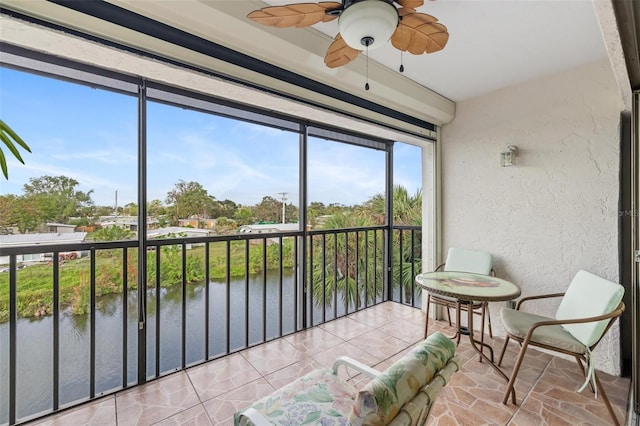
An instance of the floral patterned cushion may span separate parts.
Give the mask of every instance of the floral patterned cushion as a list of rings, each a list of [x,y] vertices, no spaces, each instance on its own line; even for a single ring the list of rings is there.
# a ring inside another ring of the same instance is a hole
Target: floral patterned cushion
[[[421,387],[428,383],[439,370],[454,356],[456,347],[454,343],[440,332],[436,332],[423,341],[400,360],[395,363],[363,388],[358,394],[349,417],[349,424],[354,426],[365,425],[375,426],[388,424],[398,413],[404,404],[411,400]]]
[[[289,425],[293,426],[308,425],[317,425],[330,426],[347,425],[347,418],[352,407],[357,391],[355,387],[334,374],[331,369],[322,368],[315,370],[253,404],[251,407],[258,411],[274,425]],[[239,426],[240,412],[235,414],[234,425]]]

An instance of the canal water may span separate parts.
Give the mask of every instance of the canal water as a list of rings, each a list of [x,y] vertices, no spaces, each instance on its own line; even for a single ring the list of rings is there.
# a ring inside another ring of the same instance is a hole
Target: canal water
[[[18,419],[48,411],[53,407],[53,316],[41,318],[19,318],[17,325],[17,382],[16,391]],[[72,315],[68,310],[60,313],[59,398],[61,406],[89,397],[90,363],[90,335],[91,321],[89,315]],[[156,311],[156,290],[149,290],[147,300],[147,377],[154,377],[156,366],[156,326],[160,326],[160,375],[180,369],[182,361],[182,296],[181,285],[160,290],[160,312]],[[96,395],[121,387],[123,380],[123,302],[121,294],[97,297],[96,320],[95,385]],[[248,332],[249,345],[263,340],[263,276],[249,277],[248,325],[245,321],[246,279],[232,280],[229,286],[229,347],[231,351],[244,347]],[[277,272],[267,274],[266,289],[266,339],[276,337],[279,332],[279,294],[282,281],[282,334],[294,332],[294,271],[285,271],[281,279]],[[205,358],[205,283],[188,285],[185,303],[186,309],[186,365],[197,363]],[[227,305],[227,283],[211,281],[209,285],[209,356],[226,353]],[[137,381],[137,291],[132,291],[127,295],[126,379],[130,384]],[[0,327],[0,424],[8,423],[9,395],[9,323],[2,323]],[[337,315],[344,315],[344,305],[338,296]],[[314,323],[318,322],[322,310],[314,306]],[[327,306],[327,318],[333,318],[333,307]]]

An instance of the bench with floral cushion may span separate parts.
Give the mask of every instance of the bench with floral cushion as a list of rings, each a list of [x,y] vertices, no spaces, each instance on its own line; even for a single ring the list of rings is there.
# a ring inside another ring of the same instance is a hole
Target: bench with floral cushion
[[[460,368],[460,361],[455,355],[456,345],[439,331],[418,344],[409,352],[382,373],[347,357],[341,357],[334,364],[332,369],[323,368],[317,369],[266,396],[249,407],[236,413],[234,419],[236,425],[321,425],[325,426],[340,425],[386,425],[403,426],[425,424],[439,391],[449,381],[452,374]],[[339,366],[367,375],[373,379],[359,391],[350,381],[338,375]]]

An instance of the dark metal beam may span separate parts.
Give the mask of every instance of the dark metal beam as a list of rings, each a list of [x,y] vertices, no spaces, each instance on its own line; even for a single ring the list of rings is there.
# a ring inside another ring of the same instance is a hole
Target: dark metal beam
[[[612,2],[625,59],[627,70],[629,77],[632,90],[640,90],[640,2],[636,0],[613,0]]]
[[[437,130],[434,124],[360,97],[277,66],[260,60],[187,32],[104,1],[48,0],[52,3],[114,24],[169,43],[263,74],[279,80],[347,103],[407,123],[433,131]],[[4,6],[0,9],[0,13],[12,16],[33,22],[91,40],[153,58],[210,74],[215,74],[211,70],[201,69],[181,63],[151,52],[144,51],[134,46],[128,46],[91,35],[91,34],[67,27],[63,24],[47,21],[8,9]],[[295,98],[295,100],[309,104],[313,104],[305,99]],[[339,111],[362,119],[366,119],[346,111]],[[266,87],[257,87],[263,91],[274,92]],[[245,85],[252,86],[251,82],[237,81]],[[231,76],[217,75],[231,81]],[[277,94],[294,99],[290,95],[283,93]],[[329,108],[319,104],[320,107]]]

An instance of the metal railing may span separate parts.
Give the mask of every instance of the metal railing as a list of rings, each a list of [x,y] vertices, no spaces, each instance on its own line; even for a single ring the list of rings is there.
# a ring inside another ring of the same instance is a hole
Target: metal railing
[[[138,279],[138,241],[105,242],[2,248],[0,255],[9,257],[8,278],[0,277],[0,373],[7,374],[0,405],[0,423],[17,424],[138,384],[138,368],[146,368],[145,377],[149,380],[335,319],[388,300],[420,306],[413,279],[420,266],[420,227],[381,227],[373,227],[264,234],[238,234],[226,236],[148,240],[145,247],[147,268],[144,282]],[[38,301],[23,300],[31,289],[29,283],[43,275],[50,285]],[[21,268],[23,258],[46,252],[51,254],[48,263]],[[40,401],[31,400],[29,386],[51,388]],[[38,345],[39,363],[30,366],[32,353],[26,351],[27,342]],[[48,326],[51,321],[51,333],[43,326],[41,342],[28,328],[40,323]],[[32,304],[46,320],[31,321],[29,308]],[[30,383],[29,370],[42,371],[37,383]],[[146,338],[141,343],[137,338],[139,326],[144,328]],[[77,360],[72,372],[68,365],[70,357]],[[64,253],[79,253],[80,257],[72,259]],[[76,341],[62,341],[75,334]]]
[[[386,227],[365,227],[337,230],[333,229],[309,232],[308,248],[310,269],[307,282],[311,288],[307,291],[308,295],[309,315],[308,324],[315,325],[347,315],[386,300],[385,257],[384,243],[387,237]],[[342,300],[338,302],[338,294]]]
[[[422,229],[418,226],[393,226],[393,232],[392,251],[393,255],[392,266],[392,283],[391,287],[394,291],[390,299],[405,304],[420,308],[422,290],[416,286],[414,278],[418,273],[422,272]]]

